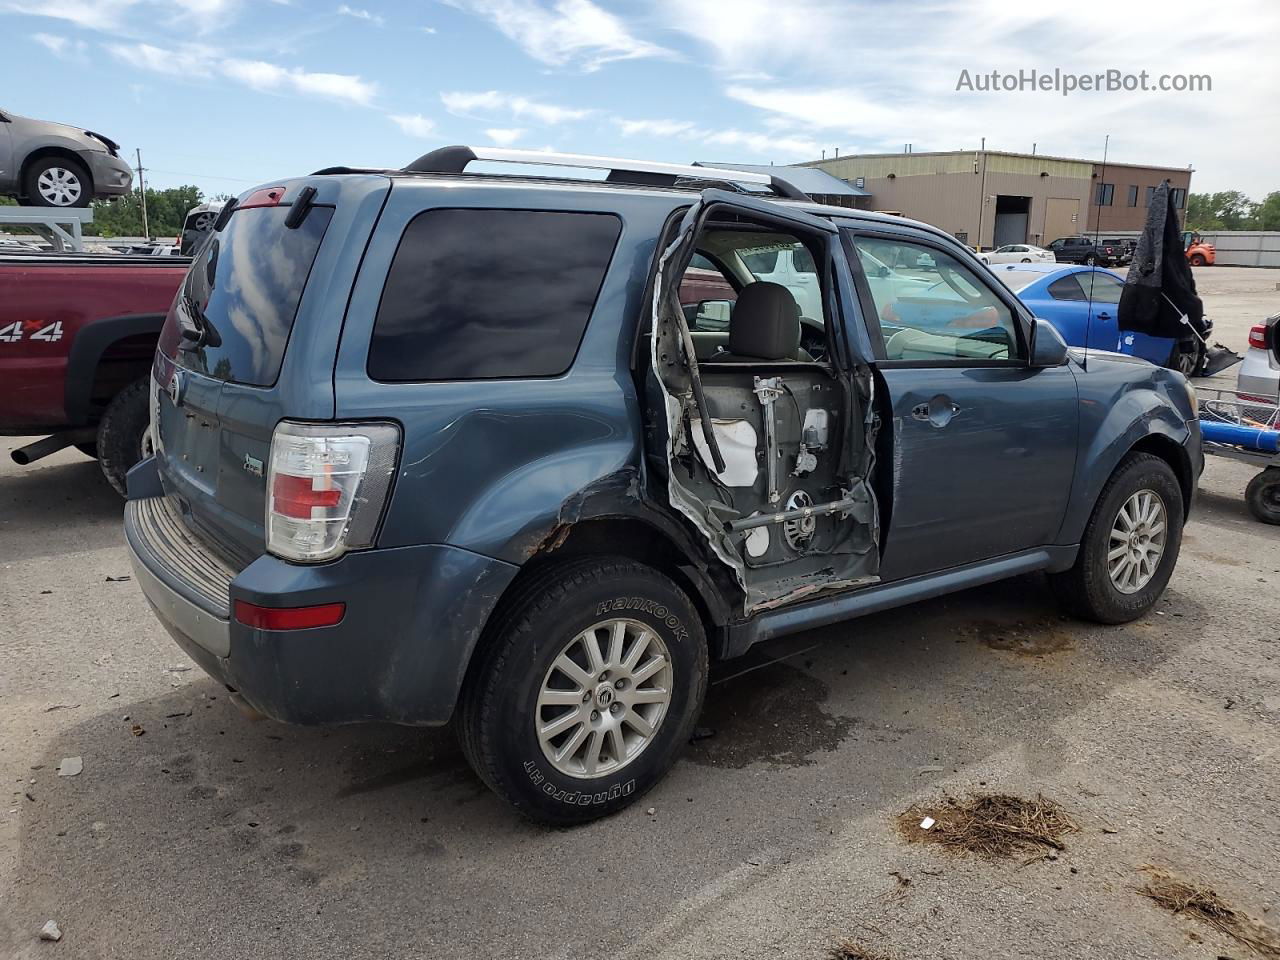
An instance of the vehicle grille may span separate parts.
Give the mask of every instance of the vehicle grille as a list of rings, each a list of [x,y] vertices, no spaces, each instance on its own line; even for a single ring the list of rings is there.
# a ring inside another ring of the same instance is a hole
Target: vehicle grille
[[[215,553],[184,525],[176,506],[167,496],[152,498],[128,501],[126,509],[138,541],[171,576],[181,581],[188,589],[193,599],[210,612],[224,619],[229,617],[229,585],[238,572],[232,565]]]

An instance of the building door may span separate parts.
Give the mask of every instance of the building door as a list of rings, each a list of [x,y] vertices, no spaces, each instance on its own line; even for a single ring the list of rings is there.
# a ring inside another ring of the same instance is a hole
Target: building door
[[[1048,198],[1046,202],[1045,224],[1040,245],[1044,246],[1056,239],[1079,234],[1084,226],[1079,222],[1079,198]]]
[[[1018,196],[998,195],[996,199],[996,208],[994,226],[994,243],[997,248],[1006,245],[1026,243],[1028,238],[1030,204],[1032,198]]]

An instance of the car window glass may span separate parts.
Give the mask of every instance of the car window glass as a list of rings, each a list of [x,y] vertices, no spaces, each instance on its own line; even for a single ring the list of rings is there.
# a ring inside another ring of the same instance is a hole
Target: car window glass
[[[948,253],[903,240],[862,237],[854,240],[881,332],[886,360],[944,361],[1009,359],[1018,357],[1018,337],[1014,312],[967,266]],[[888,268],[872,270],[873,262]]]
[[[407,226],[391,266],[375,320],[368,358],[369,376],[382,381],[414,381],[553,376],[565,372],[573,362],[622,228],[618,217],[608,214],[548,211],[469,209],[436,209],[418,214]]]
[[[1047,288],[1050,295],[1053,299],[1072,301],[1082,301],[1088,299],[1081,287],[1074,273],[1059,278],[1050,283]]]
[[[1095,302],[1111,304],[1118,304],[1124,284],[1118,279],[1110,274],[1099,271],[1092,271],[1077,276],[1088,298]]]

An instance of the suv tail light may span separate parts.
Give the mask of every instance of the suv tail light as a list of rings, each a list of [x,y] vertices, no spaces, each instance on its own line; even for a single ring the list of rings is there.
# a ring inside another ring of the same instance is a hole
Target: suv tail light
[[[267,487],[267,550],[283,559],[315,563],[335,558],[347,550],[371,546],[390,489],[400,443],[400,429],[391,423],[353,423],[321,424],[281,421],[273,433]]]
[[[1267,338],[1267,325],[1259,324],[1251,327],[1248,338],[1248,342],[1250,347],[1264,350],[1268,349]]]

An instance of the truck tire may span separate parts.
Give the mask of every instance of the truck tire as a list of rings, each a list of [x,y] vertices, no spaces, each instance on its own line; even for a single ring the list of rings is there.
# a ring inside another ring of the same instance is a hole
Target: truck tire
[[[1184,516],[1183,494],[1168,462],[1147,453],[1131,453],[1123,459],[1102,490],[1085,530],[1074,567],[1064,572],[1049,575],[1050,585],[1066,610],[1077,617],[1107,624],[1127,623],[1143,615],[1156,603],[1171,577],[1180,549]]]
[[[478,652],[462,694],[457,727],[462,749],[473,769],[492,790],[532,820],[555,825],[578,824],[617,812],[637,800],[666,774],[691,734],[706,692],[709,654],[700,617],[684,591],[657,570],[624,558],[603,556],[565,561],[531,576],[497,614],[484,648]]]
[[[38,159],[30,163],[23,175],[22,186],[26,202],[34,206],[62,208],[75,207],[89,207],[93,197],[93,186],[88,172],[80,162],[59,156],[52,156]]]
[[[1204,266],[1207,262],[1205,257],[1201,253],[1191,254],[1189,261],[1190,265],[1195,266]]]
[[[107,480],[123,497],[126,493],[125,477],[128,471],[148,454],[149,442],[148,379],[139,379],[128,385],[111,400],[99,423],[96,448],[101,468]]]
[[[1097,258],[1093,255],[1089,255],[1084,259],[1084,264],[1090,266],[1094,266],[1097,262]]]
[[[1280,467],[1269,467],[1252,478],[1246,488],[1245,499],[1249,510],[1256,519],[1264,523],[1273,524],[1280,524]]]

